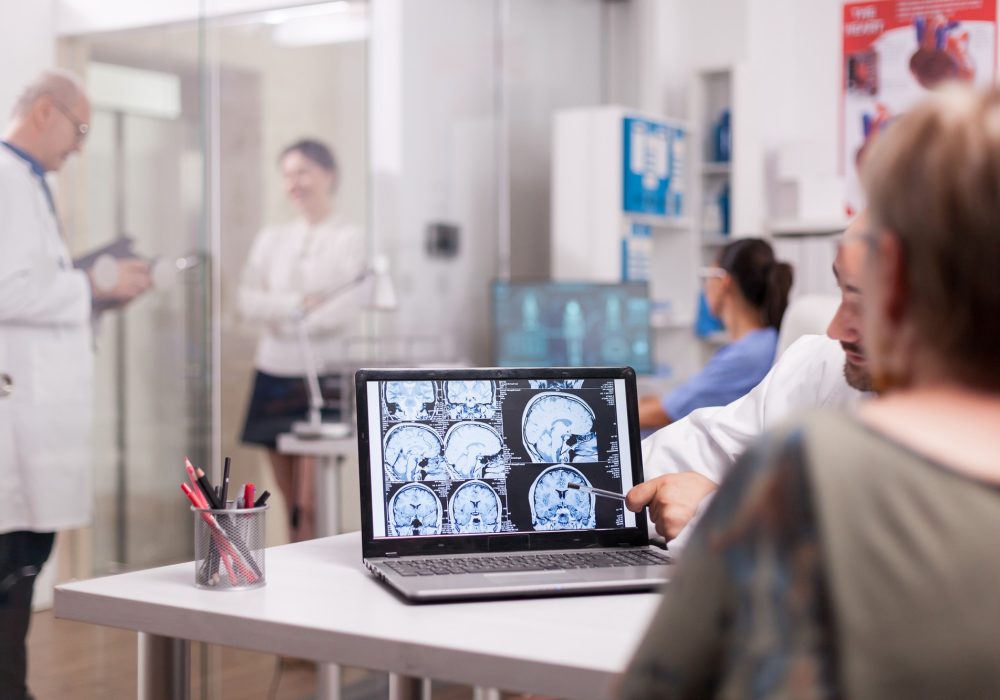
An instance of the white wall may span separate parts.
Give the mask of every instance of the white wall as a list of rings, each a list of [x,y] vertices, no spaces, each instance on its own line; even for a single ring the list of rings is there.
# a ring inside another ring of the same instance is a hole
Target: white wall
[[[374,78],[371,141],[376,163],[372,196],[377,231],[376,246],[391,254],[401,309],[387,321],[392,335],[441,338],[443,359],[470,359],[483,354],[488,336],[486,282],[495,275],[497,256],[497,178],[495,152],[496,19],[492,2],[460,0],[423,0],[388,4],[375,10],[371,65],[386,66],[396,73],[385,87]],[[430,258],[424,248],[426,224],[436,221],[456,223],[461,229],[458,256],[450,259]],[[395,116],[380,113],[382,107],[399,110]],[[379,33],[382,25],[392,28],[388,35]]]
[[[3,19],[0,23],[0,65],[4,66],[0,74],[0,123],[5,123],[13,105],[24,86],[41,71],[54,65],[55,57],[55,45],[53,29],[55,0],[34,0],[27,2],[16,0],[0,0],[0,9]]]
[[[550,274],[550,186],[553,114],[563,108],[600,105],[602,98],[602,23],[601,0],[512,0],[504,50],[507,107],[510,204],[510,275],[515,278],[542,279]]]

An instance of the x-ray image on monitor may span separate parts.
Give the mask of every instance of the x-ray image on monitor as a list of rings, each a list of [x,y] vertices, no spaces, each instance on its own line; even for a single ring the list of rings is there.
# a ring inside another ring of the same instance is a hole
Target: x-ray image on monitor
[[[614,284],[550,282],[496,282],[493,286],[493,315],[494,361],[497,366],[512,367],[543,366],[630,366],[642,375],[652,372],[648,285],[643,282]]]
[[[469,536],[506,533],[634,527],[636,517],[617,499],[597,499],[589,492],[570,489],[568,483],[625,493],[634,485],[626,379],[614,376],[539,378],[526,371],[507,373],[503,378],[462,377],[462,370],[450,370],[456,376],[428,383],[435,386],[433,403],[426,405],[420,392],[409,392],[408,385],[420,389],[416,380],[368,382],[365,391],[372,529],[376,537]],[[413,416],[413,409],[427,414],[426,420],[397,421],[401,408]]]

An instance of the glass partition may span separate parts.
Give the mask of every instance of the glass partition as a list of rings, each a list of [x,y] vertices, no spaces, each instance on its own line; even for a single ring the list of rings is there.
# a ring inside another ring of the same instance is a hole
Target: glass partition
[[[295,218],[278,165],[278,154],[291,142],[307,137],[331,144],[340,167],[334,208],[366,236],[368,206],[367,117],[368,4],[341,1],[71,38],[61,44],[62,63],[84,77],[93,105],[93,126],[86,150],[62,177],[64,210],[75,254],[85,253],[127,235],[135,252],[155,263],[157,287],[125,309],[104,313],[97,321],[94,464],[97,508],[91,547],[93,571],[99,573],[191,558],[190,519],[178,490],[185,456],[217,479],[222,455],[233,457],[234,479],[276,491],[261,452],[241,446],[240,434],[254,373],[254,357],[259,329],[242,322],[236,305],[240,280],[253,241],[261,230]],[[270,538],[274,544],[284,539],[281,498],[276,498]],[[361,320],[343,336],[363,336],[367,333]]]
[[[549,269],[551,118],[556,109],[601,104],[609,93],[609,4],[601,0],[452,0],[319,2],[274,10],[220,15],[221,1],[208,1],[196,21],[65,39],[60,62],[84,75],[94,98],[94,127],[84,157],[69,169],[62,181],[73,246],[80,253],[128,234],[138,253],[170,264],[160,286],[122,312],[105,314],[99,324],[96,446],[98,515],[93,537],[96,572],[190,557],[187,516],[177,490],[185,454],[215,476],[225,454],[239,467],[234,478],[276,490],[264,454],[239,440],[254,376],[260,326],[246,323],[238,309],[240,283],[253,242],[266,227],[284,226],[297,217],[278,166],[281,149],[300,138],[316,138],[331,145],[339,163],[335,210],[365,234],[367,258],[387,254],[399,304],[392,314],[368,313],[338,333],[337,370],[365,364],[438,363],[481,365],[491,362],[489,286],[493,279],[544,278]],[[350,480],[342,488],[346,527],[357,527],[356,487]],[[276,511],[270,541],[283,541],[283,515]]]
[[[185,46],[197,46],[197,27],[171,27],[68,40],[63,47],[68,64],[84,78],[93,104],[93,122],[85,153],[62,178],[71,202],[65,213],[75,254],[85,253],[127,237],[129,250],[155,264],[155,288],[124,309],[104,311],[95,320],[96,358],[93,455],[96,505],[92,542],[92,568],[97,573],[186,559],[190,553],[190,519],[177,495],[185,456],[202,465],[210,459],[212,435],[210,337],[210,247],[205,228],[204,167],[199,55],[185,50]]]

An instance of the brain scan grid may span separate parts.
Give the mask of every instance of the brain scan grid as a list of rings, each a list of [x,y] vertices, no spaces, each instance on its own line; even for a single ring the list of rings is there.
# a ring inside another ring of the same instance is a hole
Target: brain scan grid
[[[571,380],[474,380],[452,381],[389,381],[371,385],[370,399],[377,397],[381,444],[372,444],[380,459],[372,465],[373,498],[383,498],[385,523],[375,523],[376,536],[403,537],[618,528],[635,523],[621,503],[569,488],[570,483],[621,491],[631,487],[631,468],[627,448],[623,464],[619,423],[624,421],[624,382],[611,379]]]

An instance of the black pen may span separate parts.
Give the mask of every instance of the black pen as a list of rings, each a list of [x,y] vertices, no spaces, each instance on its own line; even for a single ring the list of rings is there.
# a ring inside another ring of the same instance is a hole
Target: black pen
[[[269,491],[265,490],[261,494],[253,504],[254,509],[255,508],[263,506],[267,501],[270,495]]]
[[[598,488],[586,486],[574,482],[566,483],[568,488],[594,494],[592,495],[623,501],[627,498],[623,494],[612,491]]]
[[[204,494],[211,508],[216,510],[221,509],[217,496],[211,484],[208,480],[203,470],[199,468],[196,470],[197,482]]]
[[[229,479],[230,481],[230,466],[231,462],[230,457],[226,456],[224,462],[223,478],[221,488],[221,500],[223,507],[226,507],[227,502]]]

